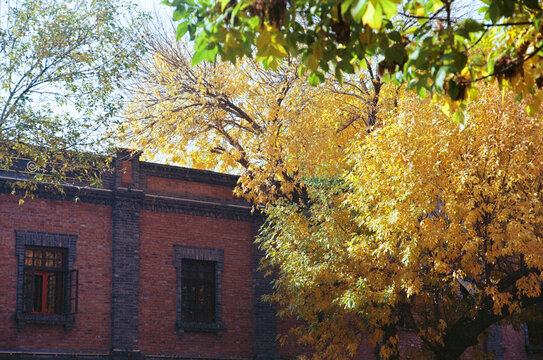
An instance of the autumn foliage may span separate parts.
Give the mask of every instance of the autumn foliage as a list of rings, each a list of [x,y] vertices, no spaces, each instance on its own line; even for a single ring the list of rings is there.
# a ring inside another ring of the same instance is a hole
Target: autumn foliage
[[[307,79],[297,71],[299,59],[288,58],[273,72],[246,58],[233,65],[219,62],[191,65],[191,54],[181,42],[150,41],[154,56],[142,69],[132,89],[133,101],[125,116],[124,135],[133,147],[163,152],[170,160],[200,167],[234,171],[241,175],[237,192],[252,201],[269,216],[259,241],[266,254],[264,267],[277,275],[274,295],[268,299],[279,304],[280,314],[300,320],[293,332],[299,341],[313,348],[315,358],[341,359],[354,356],[364,338],[386,359],[399,358],[397,328],[413,328],[423,341],[414,358],[457,359],[467,348],[477,344],[488,327],[499,322],[514,322],[532,305],[541,302],[543,210],[541,206],[543,183],[543,130],[541,112],[528,116],[525,104],[516,102],[509,91],[491,86],[480,86],[479,95],[466,103],[466,124],[462,127],[445,114],[439,104],[384,83],[373,65],[367,62],[365,70],[340,82],[331,77],[317,87],[307,86]]]
[[[173,41],[167,37],[160,39],[151,38],[148,44],[154,56],[143,65],[137,78],[131,86],[132,102],[127,108],[122,132],[130,147],[165,154],[169,161],[187,164],[194,167],[236,172],[242,175],[239,191],[250,200],[260,204],[267,204],[282,196],[290,198],[298,192],[301,179],[315,175],[339,176],[345,164],[336,160],[344,157],[345,151],[357,133],[365,133],[368,126],[377,123],[379,109],[392,108],[396,87],[383,85],[378,74],[369,75],[360,73],[340,83],[333,79],[319,86],[311,87],[307,85],[307,77],[298,74],[299,59],[288,58],[275,71],[265,70],[262,65],[248,59],[239,60],[236,65],[220,62],[191,65],[191,53],[185,44]]]
[[[541,203],[543,186],[543,125],[540,117],[528,117],[521,106],[515,103],[509,94],[503,97],[498,88],[487,88],[479,99],[469,105],[470,118],[465,128],[461,128],[441,113],[436,105],[404,95],[396,112],[385,118],[380,128],[354,142],[347,156],[349,167],[342,177],[334,181],[308,181],[311,206],[282,202],[269,210],[270,222],[261,242],[267,251],[269,265],[281,268],[274,299],[282,305],[284,314],[305,320],[297,330],[303,341],[316,348],[322,358],[340,358],[354,355],[364,333],[373,344],[385,343],[380,352],[386,358],[398,357],[396,329],[400,326],[415,329],[424,345],[417,359],[428,353],[437,359],[457,359],[467,347],[477,344],[479,335],[499,320],[510,321],[525,308],[541,301],[543,214]]]

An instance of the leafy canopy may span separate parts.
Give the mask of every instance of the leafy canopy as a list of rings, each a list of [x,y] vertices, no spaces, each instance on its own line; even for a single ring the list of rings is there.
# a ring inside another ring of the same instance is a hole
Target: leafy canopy
[[[541,250],[543,167],[541,112],[531,118],[510,92],[502,92],[495,86],[481,87],[481,96],[466,103],[470,119],[462,130],[436,104],[384,83],[372,64],[354,76],[346,76],[342,84],[331,76],[315,87],[307,86],[307,77],[297,71],[302,60],[286,56],[274,72],[249,59],[240,59],[235,65],[220,62],[192,64],[193,54],[181,43],[153,36],[146,41],[153,55],[141,68],[131,90],[133,100],[125,115],[124,135],[133,146],[170,155],[170,160],[204,168],[233,169],[241,174],[239,193],[263,205],[269,220],[259,241],[266,252],[266,264],[280,272],[272,299],[281,304],[282,314],[300,319],[300,326],[294,330],[300,341],[313,347],[321,358],[347,358],[358,351],[363,333],[385,358],[399,357],[397,328],[411,326],[424,342],[414,358],[429,355],[437,359],[453,359],[479,340],[480,334],[497,321],[512,322],[532,304],[541,302],[540,284],[543,254]]]
[[[336,177],[342,172],[342,164],[332,160],[342,158],[354,135],[376,122],[378,108],[392,108],[394,93],[392,86],[384,86],[376,73],[373,78],[361,73],[346,80],[341,84],[334,79],[315,87],[307,86],[307,78],[297,73],[298,60],[290,58],[281,63],[275,71],[267,70],[260,64],[248,59],[242,59],[235,65],[223,62],[191,64],[191,54],[183,43],[152,36],[147,41],[154,55],[140,69],[130,89],[132,96],[130,105],[126,108],[123,132],[129,146],[153,153],[167,154],[169,161],[188,164],[195,167],[234,171],[242,175],[240,191],[257,203],[270,203],[278,197],[299,192],[299,180],[317,172],[323,176]]]
[[[541,302],[542,232],[543,153],[541,115],[529,117],[523,105],[514,101],[514,93],[501,91],[495,86],[481,87],[481,97],[466,103],[470,119],[462,130],[436,104],[383,83],[372,65],[355,76],[346,76],[342,84],[331,76],[316,87],[307,86],[307,78],[297,71],[301,61],[288,56],[273,72],[246,58],[232,64],[220,62],[191,64],[192,55],[185,45],[152,36],[146,41],[153,55],[141,68],[131,90],[133,100],[125,115],[124,135],[133,146],[170,155],[170,160],[204,168],[233,169],[241,174],[238,192],[263,205],[269,220],[259,241],[266,252],[266,264],[280,272],[272,299],[281,304],[282,314],[301,320],[294,332],[302,342],[313,347],[321,358],[347,358],[357,351],[364,333],[386,359],[399,356],[397,327],[413,327],[424,344],[414,358],[454,359],[476,342],[487,327],[500,321],[511,322],[532,304]]]
[[[359,66],[365,66],[363,59],[377,57],[381,72],[388,73],[389,79],[404,83],[419,93],[446,94],[445,113],[458,109],[454,120],[463,122],[465,105],[458,107],[460,102],[469,97],[477,97],[477,91],[469,91],[472,83],[485,79],[492,80],[497,79],[513,89],[521,97],[527,98],[527,112],[532,115],[540,104],[543,95],[543,39],[541,35],[543,15],[542,2],[537,0],[482,0],[478,10],[471,8],[466,16],[461,9],[465,2],[450,0],[408,1],[394,0],[297,0],[288,2],[284,0],[202,0],[164,0],[163,3],[175,6],[174,20],[179,21],[177,31],[178,39],[187,33],[195,43],[194,64],[203,60],[214,61],[217,57],[234,62],[244,56],[253,57],[268,67],[276,68],[281,60],[289,56],[301,56],[300,73],[310,72],[309,80],[313,85],[324,80],[325,74],[332,73],[340,80],[347,73],[354,73]]]
[[[387,359],[399,357],[397,327],[409,327],[417,333],[424,345],[413,358],[456,359],[470,346],[478,343],[480,335],[491,325],[498,322],[511,323],[531,305],[542,301],[541,284],[543,277],[543,209],[541,205],[543,184],[543,129],[541,113],[530,118],[509,92],[504,99],[496,87],[486,87],[478,100],[468,104],[469,121],[463,130],[442,113],[436,105],[409,95],[401,95],[396,115],[384,118],[382,127],[354,142],[348,150],[348,170],[336,181],[306,180],[310,205],[283,201],[267,209],[269,223],[260,240],[266,252],[268,266],[280,269],[273,298],[282,305],[283,314],[304,320],[296,331],[303,342],[316,348],[320,357],[333,359],[346,358],[355,354],[364,332],[372,344],[384,344],[380,354]]]

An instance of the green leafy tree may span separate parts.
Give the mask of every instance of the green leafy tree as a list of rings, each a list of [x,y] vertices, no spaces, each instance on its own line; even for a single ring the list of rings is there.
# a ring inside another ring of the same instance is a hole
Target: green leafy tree
[[[218,57],[232,61],[245,56],[254,57],[266,66],[276,67],[279,61],[289,54],[303,57],[300,72],[310,71],[309,81],[314,84],[324,80],[325,74],[331,72],[341,79],[344,73],[353,73],[358,66],[364,66],[364,58],[377,57],[380,62],[380,70],[395,81],[403,82],[423,95],[428,92],[435,94],[446,94],[444,110],[447,114],[456,111],[455,120],[463,121],[465,106],[460,104],[465,98],[478,96],[476,90],[470,90],[471,85],[481,80],[498,80],[514,90],[521,97],[527,97],[527,112],[532,115],[542,100],[543,74],[543,39],[541,35],[543,15],[542,2],[537,0],[484,0],[477,3],[478,7],[463,17],[456,16],[455,9],[462,2],[453,0],[404,1],[400,0],[297,0],[288,2],[284,0],[232,0],[208,1],[164,0],[176,8],[173,20],[180,20],[177,30],[179,38],[187,33],[195,42],[194,63],[204,60],[212,61]]]
[[[49,173],[49,180],[65,178],[70,171],[72,176],[85,176],[96,158],[81,152],[92,152],[106,148],[106,139],[101,135],[120,109],[122,97],[119,88],[123,78],[130,74],[139,62],[143,49],[142,44],[132,36],[143,20],[143,16],[137,13],[132,5],[124,1],[94,0],[31,0],[17,1],[1,0],[0,7],[0,157],[3,167],[9,167],[16,157],[23,156],[34,161],[32,169],[38,180],[42,179],[44,171]]]

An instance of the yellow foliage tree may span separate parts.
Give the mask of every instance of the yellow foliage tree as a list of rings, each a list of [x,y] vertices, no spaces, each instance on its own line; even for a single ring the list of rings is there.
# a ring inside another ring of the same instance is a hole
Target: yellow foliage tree
[[[385,359],[399,358],[397,330],[399,326],[411,326],[422,339],[421,354],[430,353],[436,359],[457,359],[491,324],[510,320],[541,300],[543,211],[541,206],[543,183],[543,129],[541,112],[528,117],[524,105],[513,101],[513,95],[493,87],[482,88],[480,96],[467,104],[466,112],[471,117],[463,129],[451,121],[436,104],[385,85],[371,67],[359,76],[345,79],[343,85],[330,78],[318,87],[307,87],[307,80],[299,76],[297,59],[288,58],[272,73],[249,59],[240,60],[236,66],[219,62],[191,66],[190,53],[183,45],[155,37],[148,42],[155,55],[143,67],[132,88],[133,102],[126,116],[124,134],[133,147],[166,154],[174,161],[205,168],[234,169],[241,174],[239,192],[252,201],[266,205],[267,223],[259,240],[266,251],[266,264],[277,271],[276,293],[270,298],[280,304],[281,314],[301,320],[294,332],[302,342],[314,348],[316,358],[341,359],[354,356],[364,336],[377,347]]]
[[[153,56],[143,67],[131,86],[132,102],[128,107],[122,132],[131,147],[147,150],[149,154],[164,153],[170,161],[187,164],[194,167],[236,172],[242,174],[239,191],[256,203],[265,204],[281,196],[300,196],[300,180],[314,175],[336,177],[343,171],[345,163],[330,160],[342,158],[354,136],[377,123],[379,107],[392,107],[395,96],[392,85],[387,86],[391,91],[382,91],[381,77],[373,71],[348,78],[341,85],[335,78],[317,87],[307,86],[307,79],[298,75],[299,60],[288,58],[275,72],[263,69],[262,65],[248,59],[240,60],[236,65],[220,62],[191,65],[191,53],[184,44],[175,42],[165,35],[147,39]]]
[[[543,127],[541,114],[530,118],[509,93],[503,97],[498,88],[487,88],[478,100],[469,104],[470,119],[463,129],[444,116],[436,105],[407,95],[400,100],[397,115],[383,119],[382,125],[368,136],[360,137],[348,150],[350,169],[341,179],[334,182],[313,181],[309,187],[311,207],[282,201],[269,211],[270,221],[261,241],[268,254],[269,265],[281,268],[274,299],[282,305],[285,314],[305,320],[297,330],[307,344],[314,346],[323,358],[347,358],[356,351],[364,332],[374,344],[383,343],[381,355],[386,358],[398,358],[396,328],[406,326],[415,330],[423,342],[419,359],[428,351],[436,359],[457,359],[469,346],[476,345],[481,334],[491,325],[500,321],[509,322],[532,305],[542,301],[541,286],[543,263]]]

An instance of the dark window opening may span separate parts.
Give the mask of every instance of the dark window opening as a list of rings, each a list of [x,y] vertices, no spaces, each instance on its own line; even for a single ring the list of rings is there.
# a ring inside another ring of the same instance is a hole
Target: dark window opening
[[[182,259],[182,280],[181,320],[184,322],[203,323],[214,323],[216,316],[215,312],[216,306],[215,282],[216,262],[190,259]]]
[[[543,323],[541,322],[529,322],[526,324],[527,328],[527,332],[528,342],[529,346],[535,347],[543,349]]]
[[[24,261],[23,296],[23,313],[32,314],[44,314],[48,315],[61,314],[69,314],[77,312],[77,291],[74,290],[74,286],[77,287],[77,270],[68,271],[66,264],[66,254],[67,252],[65,248],[59,248],[35,246],[25,246]]]

